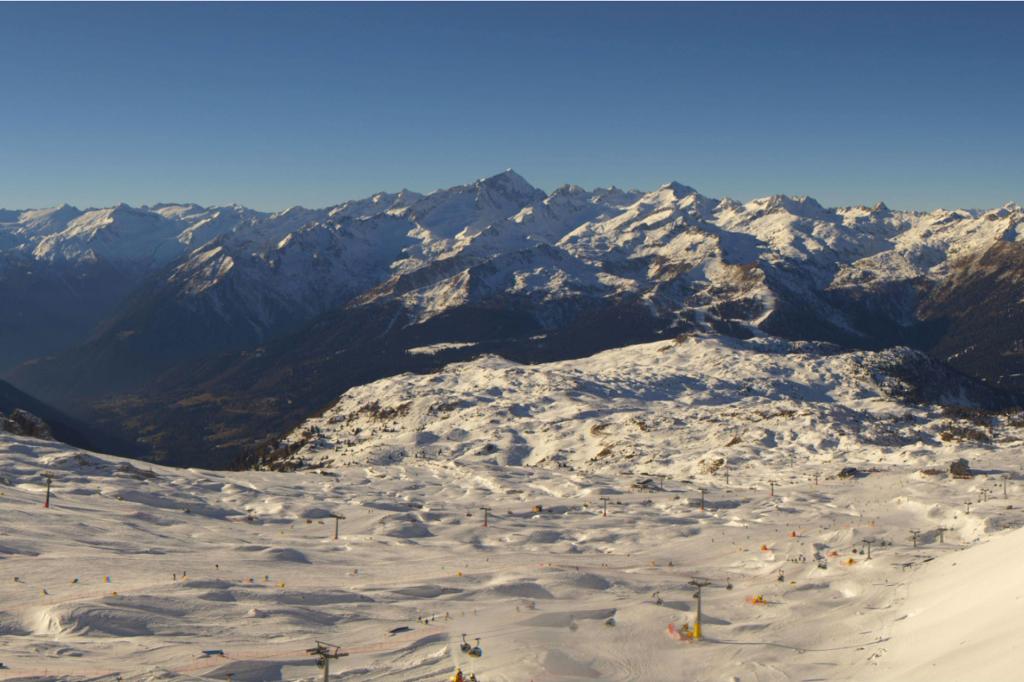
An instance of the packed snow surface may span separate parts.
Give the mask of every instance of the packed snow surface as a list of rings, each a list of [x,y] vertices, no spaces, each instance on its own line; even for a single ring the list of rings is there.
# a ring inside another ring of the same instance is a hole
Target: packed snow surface
[[[977,542],[1023,518],[999,493],[964,514],[963,500],[976,500],[981,488],[998,489],[1000,472],[1018,468],[1010,452],[972,453],[988,472],[970,481],[923,475],[908,465],[882,465],[862,479],[840,480],[825,468],[780,470],[774,492],[756,472],[735,471],[731,479],[665,480],[663,490],[635,492],[626,478],[543,469],[494,467],[420,461],[390,466],[343,467],[335,473],[221,473],[142,466],[27,439],[2,436],[3,495],[0,499],[0,640],[4,679],[160,679],[319,680],[306,650],[319,638],[350,653],[332,668],[350,680],[443,680],[458,665],[485,680],[675,680],[683,669],[692,680],[864,679],[886,672],[893,679],[979,679],[944,672],[972,670],[975,656],[1000,680],[1022,655],[1004,648],[1021,582],[1009,570],[1021,552],[1021,532],[1000,533],[993,542]],[[680,642],[666,635],[668,624],[694,623],[695,607],[688,580],[706,576],[702,642]],[[484,657],[469,659],[458,649],[462,633],[481,640]],[[43,510],[44,470],[55,474],[52,505]],[[1007,486],[1011,503],[1023,492],[1016,478]],[[865,539],[876,539],[870,561],[862,552]],[[331,513],[344,515],[335,541]],[[912,548],[909,529],[924,530]],[[492,508],[483,528],[481,506]],[[696,485],[706,489],[704,511]]]
[[[942,423],[933,408],[903,406],[881,390],[871,354],[775,352],[771,341],[681,340],[605,352],[589,359],[527,367],[488,357],[431,375],[398,377],[347,392],[337,406],[293,435],[292,471],[219,472],[165,468],[76,450],[56,443],[0,434],[0,658],[0,679],[312,681],[321,677],[308,650],[320,639],[350,654],[332,662],[331,674],[347,680],[446,680],[458,666],[487,682],[610,680],[930,680],[1012,679],[1024,655],[1009,645],[1022,583],[1013,572],[1023,548],[1019,435],[1014,425],[992,426],[990,441],[967,442],[934,437]],[[668,627],[694,626],[696,606],[689,580],[704,577],[702,642],[669,637]],[[949,462],[969,458],[974,478],[951,478]],[[479,637],[482,657],[468,657],[459,648],[464,632],[470,645]],[[46,472],[53,476],[51,505],[45,509]]]
[[[937,558],[927,571],[906,584],[907,599],[903,607],[907,614],[891,629],[892,639],[883,659],[879,679],[888,682],[971,682],[977,680],[1012,680],[1021,677],[1021,656],[1012,644],[1019,635],[1021,601],[1024,597],[1024,574],[1019,569],[1020,557],[1024,556],[1024,531],[1002,534],[966,553],[948,553]]]

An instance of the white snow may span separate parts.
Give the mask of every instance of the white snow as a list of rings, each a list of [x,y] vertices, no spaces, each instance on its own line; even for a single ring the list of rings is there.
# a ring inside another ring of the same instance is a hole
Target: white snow
[[[976,680],[1011,680],[1020,677],[1022,657],[1014,644],[1019,634],[1021,601],[1024,597],[1024,576],[1019,569],[1019,563],[1024,554],[1024,531],[1001,534],[967,552],[949,554],[939,557],[906,584],[906,601],[901,607],[903,613],[891,629],[892,640],[880,661],[879,680],[931,682],[938,679],[948,682],[970,682]]]
[[[484,680],[675,680],[682,669],[690,680],[874,679],[886,671],[894,679],[1011,679],[1022,655],[1012,646],[1015,601],[1022,583],[1013,573],[1024,543],[1020,531],[1001,532],[1024,521],[1022,510],[1008,509],[998,490],[1001,472],[1016,472],[1017,450],[964,449],[984,474],[970,481],[920,474],[919,468],[941,464],[952,452],[921,453],[913,464],[878,462],[864,479],[836,480],[836,465],[732,464],[728,484],[719,472],[664,479],[664,489],[639,493],[630,488],[638,476],[413,458],[387,465],[367,463],[290,473],[177,470],[76,451],[60,445],[0,434],[0,644],[1,678],[168,680],[319,680],[319,672],[305,652],[318,638],[351,653],[332,663],[332,673],[348,680],[444,680],[458,666]],[[695,606],[687,580],[706,576],[702,642],[681,643],[666,635],[667,624],[694,623]],[[484,656],[473,660],[460,652],[461,633],[480,638]],[[975,498],[983,486],[997,491],[965,516],[962,501]],[[52,505],[43,510],[44,471],[54,474]],[[1007,491],[1017,505],[1024,488],[1015,477]],[[865,537],[876,539],[870,561],[861,551]],[[331,512],[344,515],[336,542]],[[918,549],[911,546],[911,528],[923,530]],[[488,528],[483,528],[481,506],[491,507]],[[610,500],[608,517],[602,516],[603,496]],[[949,527],[941,544],[934,528]]]
[[[319,675],[306,651],[319,638],[351,653],[333,666],[349,680],[439,680],[459,665],[488,682],[534,680],[1013,679],[1024,661],[1013,644],[1022,580],[1014,569],[1023,550],[1020,461],[1024,433],[1018,422],[1002,416],[981,429],[988,439],[957,441],[952,417],[938,408],[897,401],[881,367],[893,353],[841,353],[822,345],[696,336],[603,352],[590,358],[527,367],[489,355],[427,375],[402,375],[352,389],[289,436],[291,473],[177,470],[84,453],[65,446],[0,434],[0,663],[0,679],[157,679],[313,680]],[[794,291],[940,276],[1000,240],[1016,240],[1024,214],[1015,204],[990,211],[899,212],[879,206],[826,209],[809,197],[770,197],[747,202],[711,199],[675,182],[648,193],[563,187],[546,196],[511,171],[425,196],[405,191],[317,210],[298,207],[269,216],[238,207],[158,206],[0,212],[0,245],[46,261],[100,261],[156,267],[174,263],[169,282],[188,296],[223,296],[222,306],[270,325],[272,308],[314,314],[349,301],[396,296],[421,320],[474,297],[511,293],[543,300],[628,292],[670,311],[752,299],[769,315],[775,300],[763,270],[784,262],[804,265],[788,284]],[[666,626],[694,620],[694,603],[686,581],[707,576],[703,643],[682,643],[666,636]],[[951,479],[944,471],[961,456],[980,472],[970,480]],[[482,639],[483,658],[467,659],[457,647],[462,633]],[[55,473],[53,505],[43,510],[44,470]],[[463,341],[407,349],[414,354],[465,348]],[[846,465],[862,469],[862,478],[835,478]],[[875,539],[872,560],[860,553],[866,539]],[[638,480],[654,481],[652,493],[634,489]],[[332,513],[345,515],[335,542]],[[482,526],[481,505],[493,509],[487,529]],[[923,531],[915,549],[909,531]]]
[[[266,331],[282,321],[306,320],[355,300],[362,303],[392,297],[403,303],[412,319],[422,321],[457,306],[494,296],[533,297],[549,303],[581,297],[639,296],[663,315],[686,309],[699,318],[723,308],[745,311],[734,323],[753,326],[772,315],[780,290],[820,309],[824,291],[908,281],[938,282],[1001,241],[1017,241],[1024,211],[1014,203],[990,210],[893,211],[884,206],[825,208],[811,197],[775,195],[746,202],[706,197],[678,182],[647,192],[609,188],[590,191],[568,184],[547,195],[510,170],[474,182],[422,195],[402,189],[321,209],[294,208],[268,215],[236,206],[207,208],[185,203],[136,208],[126,206],[82,211],[68,206],[31,211],[0,211],[0,247],[52,262],[106,262],[148,269],[174,263],[167,285],[181,297],[208,297],[207,309],[231,315],[236,322]],[[852,332],[855,326],[837,310],[821,310],[830,323]]]
[[[296,432],[292,472],[178,470],[79,451],[59,444],[0,434],[0,663],[0,679],[125,680],[315,680],[320,676],[306,652],[317,639],[339,645],[351,655],[333,662],[332,673],[348,680],[444,680],[458,666],[488,682],[611,680],[722,680],[1011,679],[1024,654],[1010,645],[1022,583],[1014,571],[1024,546],[1020,472],[1021,427],[1004,419],[990,427],[992,442],[958,442],[936,437],[949,420],[934,408],[903,406],[885,393],[876,353],[833,354],[816,345],[692,337],[611,351],[580,360],[525,367],[490,356],[424,376],[404,375],[351,390],[331,409]],[[706,577],[702,642],[681,642],[666,635],[668,624],[694,623],[695,606],[688,580]],[[944,471],[958,457],[969,458],[976,477],[953,479]],[[484,656],[470,659],[459,650],[462,633],[481,640]],[[45,472],[53,473],[53,504],[44,510]],[[840,468],[853,465],[863,472],[859,478],[837,479]],[[330,514],[343,514],[338,541]],[[914,548],[909,530],[922,531]]]
[[[725,459],[732,466],[767,467],[790,466],[793,462],[866,464],[883,460],[912,463],[925,451],[944,452],[948,444],[939,437],[950,421],[939,407],[907,406],[887,394],[877,367],[900,356],[896,353],[839,352],[828,346],[758,338],[747,341],[708,335],[693,335],[683,338],[610,350],[587,358],[539,365],[522,365],[493,356],[452,364],[432,374],[404,374],[350,389],[322,415],[309,420],[288,439],[300,443],[311,430],[320,435],[294,457],[306,465],[327,466],[367,461],[386,462],[399,457],[427,457],[473,463],[579,467],[591,471],[625,473],[639,468],[660,474],[688,476],[699,472],[708,460]],[[458,346],[452,343],[429,347],[434,351]],[[1004,437],[1021,438],[1012,428]]]
[[[477,344],[470,342],[441,342],[443,343],[432,344],[428,346],[409,348],[406,352],[411,355],[435,355],[446,350],[469,348]]]

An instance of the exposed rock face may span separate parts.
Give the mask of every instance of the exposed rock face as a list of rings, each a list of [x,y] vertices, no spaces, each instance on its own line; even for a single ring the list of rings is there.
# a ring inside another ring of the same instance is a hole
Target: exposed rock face
[[[20,409],[15,409],[8,417],[0,413],[0,431],[5,431],[16,435],[48,440],[54,440],[53,436],[48,425],[42,419],[27,411]]]

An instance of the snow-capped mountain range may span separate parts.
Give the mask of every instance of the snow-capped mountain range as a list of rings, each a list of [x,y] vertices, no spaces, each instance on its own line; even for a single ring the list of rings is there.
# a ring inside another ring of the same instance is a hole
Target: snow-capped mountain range
[[[205,395],[202,409],[227,410],[227,403],[269,401],[290,406],[290,427],[349,387],[408,369],[420,371],[489,351],[522,360],[555,360],[699,329],[741,337],[766,336],[827,341],[856,349],[911,345],[971,375],[1012,391],[1024,388],[1024,335],[1017,312],[1024,290],[1020,232],[1024,211],[1014,203],[992,210],[893,211],[883,205],[827,209],[810,197],[773,196],[745,202],[707,197],[676,182],[648,192],[564,186],[545,194],[511,170],[475,182],[423,195],[403,190],[316,210],[298,207],[270,215],[236,206],[205,208],[185,203],[82,211],[66,206],[46,210],[0,211],[0,296],[15,302],[10,313],[20,332],[0,335],[0,368],[14,384],[77,414],[91,413],[98,401],[119,403],[118,416],[153,424],[151,400]],[[406,349],[442,343],[456,344],[438,355],[409,356]]]

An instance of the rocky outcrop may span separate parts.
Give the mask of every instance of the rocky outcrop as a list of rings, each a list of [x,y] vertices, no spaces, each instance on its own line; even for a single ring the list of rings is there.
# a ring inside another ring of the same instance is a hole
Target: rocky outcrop
[[[0,430],[16,435],[48,440],[54,440],[51,430],[44,420],[27,411],[20,409],[16,409],[9,415],[0,414]]]
[[[955,478],[960,478],[964,479],[973,477],[973,473],[970,468],[968,460],[963,458],[959,458],[951,463],[949,469],[951,475]]]

